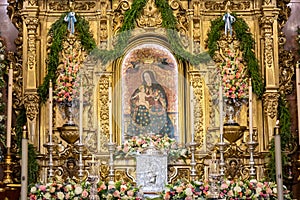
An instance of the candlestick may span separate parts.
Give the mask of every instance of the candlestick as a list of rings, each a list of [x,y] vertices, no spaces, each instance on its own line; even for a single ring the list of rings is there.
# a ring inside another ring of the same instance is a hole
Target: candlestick
[[[7,148],[10,148],[11,146],[11,132],[12,114],[12,98],[13,80],[13,72],[12,63],[10,63],[9,71],[8,76],[9,74],[8,87],[8,96],[7,113],[7,138],[6,144]]]
[[[109,102],[109,138],[110,136],[109,140],[111,144],[113,142],[112,139],[112,90],[111,77],[109,77],[109,100],[108,104]]]
[[[52,84],[52,80],[50,80],[49,87],[49,143],[52,143],[52,135],[53,131],[52,128],[53,124],[52,126],[53,110],[53,93]]]
[[[275,158],[276,172],[276,176],[278,200],[283,200],[283,182],[282,171],[281,146],[281,140],[279,130],[279,122],[277,119],[276,125],[274,129],[274,134],[275,152]]]
[[[299,145],[300,143],[300,129],[299,131],[300,127],[300,69],[299,60],[296,65],[296,82],[297,86],[296,84],[297,100],[297,104],[298,120],[298,129],[299,141]]]
[[[21,172],[21,200],[25,200],[27,199],[28,181],[28,135],[26,130],[26,126],[24,126],[23,129],[22,145],[22,149]]]
[[[190,85],[190,113],[191,129],[191,141],[193,144],[194,140],[194,99],[193,88],[193,84],[191,80]]]
[[[79,143],[82,144],[83,140],[82,142],[83,137],[82,139],[83,135],[83,90],[82,81],[81,79],[80,90],[80,100],[79,115]]]
[[[224,142],[223,135],[223,94],[222,83],[220,83],[219,90],[219,108],[220,118],[219,116],[220,120],[220,143],[223,143]]]
[[[252,97],[252,81],[250,77],[249,82],[249,136],[250,142],[253,142],[253,112]]]

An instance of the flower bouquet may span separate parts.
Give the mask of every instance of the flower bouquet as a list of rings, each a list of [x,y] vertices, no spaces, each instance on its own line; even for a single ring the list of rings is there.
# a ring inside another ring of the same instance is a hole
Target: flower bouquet
[[[121,145],[117,147],[117,151],[115,153],[115,157],[118,158],[122,158],[130,156],[134,156],[140,154],[146,149],[152,145],[159,150],[168,154],[169,161],[170,160],[172,160],[180,158],[184,160],[187,158],[188,153],[187,149],[184,148],[179,146],[174,138],[169,138],[168,136],[154,135],[150,135],[146,135],[134,136],[130,139],[126,141]]]
[[[80,66],[80,62],[78,62],[75,58],[76,56],[71,53],[71,54],[68,55],[68,59],[67,59],[63,62],[63,66],[59,75],[56,81],[54,93],[54,100],[59,103],[64,104],[69,104],[71,103],[78,98],[79,94],[78,93],[79,84],[80,80],[79,81],[78,73]]]
[[[224,125],[239,125],[234,121],[234,116],[238,115],[239,112],[242,105],[245,101],[248,96],[248,79],[246,75],[245,68],[242,61],[242,57],[239,57],[237,53],[232,50],[228,50],[226,53],[224,62],[220,64],[219,68],[221,76],[222,81],[223,93],[225,97],[224,101],[226,105],[226,109],[227,123]]]
[[[137,200],[141,199],[143,198],[139,197],[139,188],[134,187],[131,183],[129,183],[122,181],[119,181],[115,182],[108,182],[110,183],[100,182],[98,184],[98,194],[101,200],[102,199],[112,199],[112,200],[116,199],[116,200],[120,199]]]
[[[166,200],[173,199],[184,199],[188,200],[201,199],[206,199],[206,197],[209,192],[209,187],[208,182],[192,181],[190,182],[186,180],[180,180],[175,183],[166,185],[166,189],[164,190],[162,194],[162,198]]]
[[[224,62],[220,64],[220,70],[222,81],[223,91],[225,95],[226,98],[236,99],[242,99],[247,98],[248,90],[248,79],[245,72],[245,67],[242,62],[242,58],[236,56],[233,50],[227,50],[227,55]]]
[[[64,199],[83,200],[87,200],[89,195],[89,185],[86,183],[78,184],[71,180],[67,180],[67,182],[63,183],[59,183],[55,182],[44,184],[39,183],[34,185],[30,187],[29,198],[30,200],[47,199]]]

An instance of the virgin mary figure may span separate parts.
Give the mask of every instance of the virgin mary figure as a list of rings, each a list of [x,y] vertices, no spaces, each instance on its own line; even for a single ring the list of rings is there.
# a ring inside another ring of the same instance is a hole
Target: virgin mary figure
[[[167,113],[168,104],[167,97],[166,93],[164,89],[156,80],[153,71],[148,70],[142,73],[142,84],[135,90],[131,96],[130,103],[130,112],[131,120],[128,129],[128,135],[131,136],[150,133],[165,136],[174,137],[174,128],[172,123]]]

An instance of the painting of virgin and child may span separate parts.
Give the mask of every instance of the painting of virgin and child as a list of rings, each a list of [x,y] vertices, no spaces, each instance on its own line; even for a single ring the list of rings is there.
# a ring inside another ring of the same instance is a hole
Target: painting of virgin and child
[[[163,68],[159,66],[161,58],[155,58],[155,55],[152,59],[151,63],[142,63],[142,61],[136,61],[133,63],[139,63],[139,69],[134,71],[128,71],[128,67],[124,74],[125,78],[125,86],[126,90],[124,94],[125,101],[129,107],[127,115],[130,117],[126,135],[128,136],[132,136],[144,134],[154,134],[174,138],[176,133],[176,128],[170,117],[170,112],[176,110],[177,106],[176,92],[177,86],[176,82],[177,70],[171,66],[175,65],[165,57],[164,62],[169,64],[168,68]],[[154,50],[157,54],[157,49]],[[166,62],[170,62],[170,64]]]

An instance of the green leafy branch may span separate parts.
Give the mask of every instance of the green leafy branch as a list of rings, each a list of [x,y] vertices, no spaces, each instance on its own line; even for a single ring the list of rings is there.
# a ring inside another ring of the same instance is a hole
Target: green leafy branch
[[[184,49],[182,45],[177,31],[177,20],[173,13],[172,9],[166,0],[155,0],[155,4],[161,13],[162,17],[162,27],[167,30],[167,38],[177,58],[181,60],[188,61],[193,65],[197,65],[202,62],[206,62],[210,60],[209,55],[205,52],[196,55],[189,52]],[[123,54],[128,42],[131,35],[131,30],[135,29],[135,22],[141,14],[143,9],[147,2],[147,0],[134,0],[132,4],[130,9],[125,12],[124,20],[122,26],[119,31],[117,42],[114,49],[110,50],[106,50],[96,49],[93,53],[94,57],[100,59],[103,65],[107,64],[110,61],[119,57]]]
[[[67,37],[68,32],[67,27],[67,23],[63,20],[67,14],[65,13],[52,25],[50,30],[48,34],[52,37],[52,43],[50,48],[50,52],[48,56],[47,65],[47,73],[44,79],[43,84],[39,86],[38,91],[42,104],[47,100],[50,80],[56,80],[57,76],[56,72],[59,64],[59,60],[60,54],[63,48],[62,43],[63,39]],[[90,32],[89,28],[89,23],[82,17],[76,14],[77,21],[75,24],[75,29],[78,34],[81,41],[82,46],[87,52],[91,52],[96,46],[95,40]]]
[[[232,14],[236,19],[232,26],[236,34],[237,39],[240,41],[240,48],[243,53],[243,57],[247,64],[249,75],[252,79],[252,84],[254,93],[260,98],[261,98],[264,92],[264,85],[263,80],[260,73],[259,64],[257,59],[253,51],[255,42],[250,32],[249,31],[249,27],[245,21],[234,14]],[[211,22],[211,29],[208,34],[208,38],[207,45],[209,50],[209,54],[213,59],[218,48],[218,42],[221,36],[221,34],[224,30],[225,23],[222,18],[222,16],[219,17]]]

